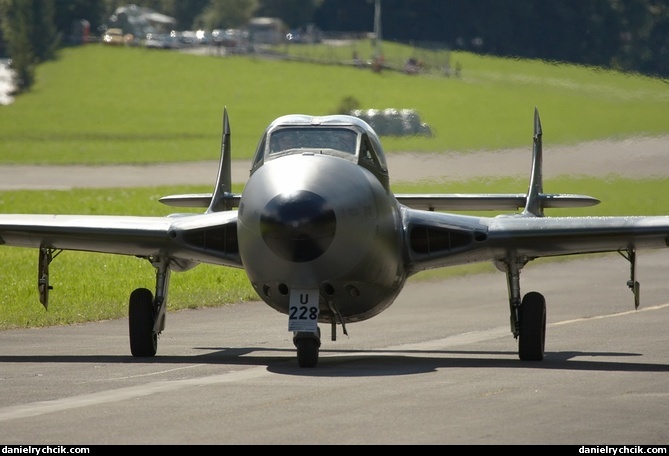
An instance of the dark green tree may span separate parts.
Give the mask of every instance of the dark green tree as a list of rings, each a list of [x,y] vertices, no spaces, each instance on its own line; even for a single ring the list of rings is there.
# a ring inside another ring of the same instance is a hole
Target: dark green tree
[[[202,27],[208,30],[234,28],[238,28],[247,24],[250,18],[253,17],[258,6],[258,0],[210,0],[209,4],[198,17],[196,20]]]
[[[158,11],[175,18],[177,22],[175,27],[180,30],[189,30],[203,28],[197,23],[197,19],[209,4],[211,0],[162,0],[162,6],[154,8]]]
[[[34,24],[33,30],[34,34],[31,38],[36,58],[38,63],[49,60],[53,60],[56,56],[56,51],[60,45],[61,37],[56,28],[55,21],[55,0],[18,0],[25,1],[32,4]]]
[[[314,21],[323,31],[354,32],[369,32],[373,31],[374,17],[374,0],[324,0],[320,6],[314,14]],[[385,13],[384,8],[384,28],[386,25],[386,21],[394,23],[401,21]],[[386,1],[384,0],[383,3],[385,9]]]
[[[37,64],[55,58],[59,42],[58,34],[54,20],[55,16],[55,7],[54,0],[0,0],[0,22],[7,50],[7,54],[11,58],[14,71],[14,85],[17,92],[24,92],[30,89],[35,81],[35,68]]]
[[[34,84],[36,61],[34,47],[30,38],[34,31],[34,22],[32,2],[17,0],[0,0],[0,15],[3,34],[7,47],[8,54],[11,59],[14,72],[13,84],[17,93],[27,91]]]
[[[257,16],[274,17],[280,18],[288,27],[292,28],[304,26],[314,21],[314,15],[316,11],[322,4],[324,0],[259,0],[259,6],[256,13]]]
[[[68,0],[68,1],[55,1],[55,17],[54,21],[58,33],[61,37],[61,44],[80,44],[82,37],[77,35],[81,33],[82,22],[87,21],[89,28],[89,33],[92,37],[98,35],[106,19],[105,0]]]
[[[648,33],[648,46],[650,53],[648,57],[639,63],[638,68],[643,73],[661,76],[665,78],[669,78],[669,4],[657,1],[658,5],[652,9],[652,15],[653,17],[652,26]]]

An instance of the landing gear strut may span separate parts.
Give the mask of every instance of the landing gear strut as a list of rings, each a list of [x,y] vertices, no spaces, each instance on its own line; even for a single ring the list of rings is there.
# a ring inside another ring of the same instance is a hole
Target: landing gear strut
[[[317,333],[309,332],[296,332],[293,337],[293,342],[297,349],[297,358],[299,367],[314,367],[318,364],[319,350],[321,344],[320,339],[320,328],[317,328]]]
[[[166,298],[170,275],[170,271],[167,260],[163,258],[150,258],[151,263],[156,269],[156,287],[155,298],[150,290],[143,288],[136,289],[131,293],[129,301],[129,335],[131,352],[134,357],[153,357],[157,353],[158,337],[165,326]]]
[[[514,258],[504,262],[500,262],[496,264],[499,269],[506,272],[509,298],[511,326],[512,333],[518,340],[518,354],[520,359],[524,361],[541,361],[544,355],[546,327],[546,302],[544,296],[537,292],[528,292],[521,300],[520,283],[520,271],[529,260],[525,259],[518,259]]]

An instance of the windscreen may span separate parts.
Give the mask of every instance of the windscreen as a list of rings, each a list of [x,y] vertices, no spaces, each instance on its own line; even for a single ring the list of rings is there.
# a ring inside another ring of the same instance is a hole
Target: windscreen
[[[274,153],[291,149],[297,149],[301,148],[312,149],[333,149],[349,153],[355,155],[357,143],[357,134],[353,130],[342,128],[318,127],[303,127],[301,128],[283,128],[275,130],[271,135],[270,140],[270,153]]]

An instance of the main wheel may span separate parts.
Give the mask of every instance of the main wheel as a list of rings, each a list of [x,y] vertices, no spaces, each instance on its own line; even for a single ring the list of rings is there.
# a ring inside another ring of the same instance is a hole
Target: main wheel
[[[152,292],[144,288],[138,288],[131,293],[129,301],[129,335],[131,352],[133,356],[140,357],[150,357],[155,356],[157,349],[157,334],[154,334],[153,329],[155,318],[155,309]]]
[[[306,337],[304,338],[297,338],[295,341],[295,345],[297,349],[297,356],[299,367],[316,367],[318,360],[320,342],[315,338]]]
[[[519,326],[519,339],[518,344],[519,358],[524,361],[539,361],[543,359],[545,343],[546,323],[546,302],[544,296],[537,292],[529,292],[524,296],[520,307]]]

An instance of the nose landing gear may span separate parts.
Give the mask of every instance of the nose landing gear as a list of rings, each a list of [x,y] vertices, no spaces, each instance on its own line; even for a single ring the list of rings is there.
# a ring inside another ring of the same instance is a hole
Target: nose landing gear
[[[320,328],[317,328],[317,332],[295,332],[293,338],[293,342],[297,349],[297,358],[299,367],[314,367],[318,364],[319,350],[321,344],[320,337]]]

